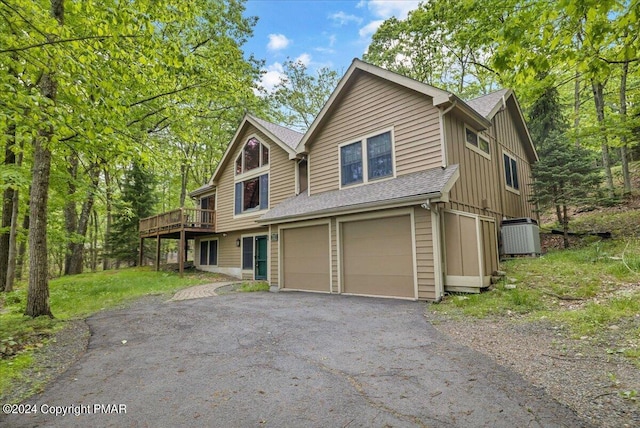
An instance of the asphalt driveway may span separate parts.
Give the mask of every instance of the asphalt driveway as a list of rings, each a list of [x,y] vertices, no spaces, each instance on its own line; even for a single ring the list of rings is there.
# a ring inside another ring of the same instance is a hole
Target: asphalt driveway
[[[164,302],[148,301],[123,310],[100,313],[88,319],[92,335],[86,354],[42,394],[27,401],[38,414],[0,416],[0,425],[13,427],[32,426],[70,427],[103,426],[157,427],[182,426],[230,427],[406,427],[569,427],[586,426],[574,413],[516,375],[478,353],[454,343],[433,329],[423,318],[424,303],[301,293],[240,293],[202,299]]]

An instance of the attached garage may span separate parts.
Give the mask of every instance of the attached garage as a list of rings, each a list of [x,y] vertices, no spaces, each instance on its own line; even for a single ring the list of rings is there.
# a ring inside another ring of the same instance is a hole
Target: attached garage
[[[408,214],[397,216],[350,221],[344,220],[339,222],[341,289],[342,293],[350,294],[382,296],[405,298],[417,298],[416,293],[414,269],[414,248],[412,234],[412,217]]]
[[[330,275],[329,224],[323,224],[310,226],[280,229],[280,243],[282,279],[280,288],[292,290],[296,290],[330,292]]]

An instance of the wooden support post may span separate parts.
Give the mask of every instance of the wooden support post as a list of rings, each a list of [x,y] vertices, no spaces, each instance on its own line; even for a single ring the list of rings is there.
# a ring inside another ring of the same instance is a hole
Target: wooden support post
[[[160,265],[160,255],[161,243],[161,239],[160,235],[157,235],[156,253],[155,258],[155,270],[158,271],[159,271]]]
[[[185,248],[186,243],[185,236],[185,232],[183,227],[180,232],[179,255],[178,253],[179,261],[179,271],[180,277],[182,277],[184,272],[184,265],[186,253]]]
[[[139,256],[139,261],[138,266],[142,266],[144,258],[144,238],[141,237],[140,239]]]

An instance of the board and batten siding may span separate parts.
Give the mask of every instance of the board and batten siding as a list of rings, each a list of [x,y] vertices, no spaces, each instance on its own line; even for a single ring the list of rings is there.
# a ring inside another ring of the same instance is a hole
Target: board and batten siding
[[[255,135],[259,141],[266,143],[270,147],[269,184],[269,208],[273,207],[283,200],[295,195],[295,161],[289,160],[288,153],[256,128],[250,125],[238,138],[235,150],[231,153],[217,184],[217,218],[216,231],[225,232],[250,228],[258,226],[255,221],[263,215],[266,211],[259,211],[252,215],[242,215],[234,218],[234,176],[235,160],[250,137]]]
[[[520,138],[509,116],[505,117],[508,111],[504,110],[494,116],[493,125],[489,130],[479,133],[489,141],[490,151],[490,160],[467,147],[465,141],[465,122],[452,114],[444,117],[444,126],[447,144],[448,164],[458,164],[460,169],[460,177],[451,190],[447,208],[495,218],[499,225],[502,217],[531,217],[534,209],[528,201],[530,196],[531,170]],[[517,158],[520,196],[506,189],[503,159],[503,150]]]
[[[432,104],[431,98],[377,77],[362,73],[355,77],[333,111],[329,113],[317,134],[309,143],[310,194],[314,194],[339,189],[339,144],[358,141],[361,137],[392,128],[394,134],[396,175],[401,175],[441,166],[442,160],[440,145],[439,112]]]
[[[507,190],[504,183],[504,165],[502,159],[502,153],[500,153],[500,168],[501,188],[504,198],[504,215],[511,218],[526,217],[534,217],[534,207],[528,201],[532,195],[532,190],[531,167],[524,146],[524,141],[514,125],[513,114],[510,109],[504,109],[495,115],[493,121],[493,126],[496,138],[506,152],[517,159],[519,187],[520,196]]]

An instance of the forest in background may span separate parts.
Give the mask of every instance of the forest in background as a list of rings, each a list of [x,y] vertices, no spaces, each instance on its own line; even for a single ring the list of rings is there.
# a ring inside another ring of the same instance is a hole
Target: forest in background
[[[325,68],[312,72],[302,64],[290,62],[284,67],[287,78],[269,95],[258,84],[264,61],[244,54],[243,44],[251,37],[257,18],[244,16],[244,0],[193,0],[169,3],[146,0],[125,3],[114,0],[77,2],[58,0],[0,0],[0,189],[2,193],[2,222],[0,226],[0,289],[11,290],[16,278],[29,278],[28,316],[50,314],[47,298],[49,277],[136,263],[138,219],[190,203],[187,193],[208,181],[243,115],[247,112],[304,131],[338,82],[338,72]],[[376,32],[364,60],[471,99],[505,86],[514,89],[526,116],[538,151],[551,153],[540,160],[555,159],[554,148],[571,154],[574,147],[604,180],[599,199],[609,204],[634,191],[624,171],[629,161],[640,158],[640,95],[638,1],[432,0],[424,3],[404,20],[388,19]],[[570,180],[558,199],[538,201],[556,207],[578,200]],[[622,180],[615,180],[610,168],[620,165]]]

